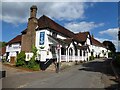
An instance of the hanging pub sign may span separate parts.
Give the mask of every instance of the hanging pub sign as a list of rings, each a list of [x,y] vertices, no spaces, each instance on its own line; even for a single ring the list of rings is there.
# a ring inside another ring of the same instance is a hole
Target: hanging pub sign
[[[46,32],[40,32],[40,40],[39,45],[44,45],[45,33]]]

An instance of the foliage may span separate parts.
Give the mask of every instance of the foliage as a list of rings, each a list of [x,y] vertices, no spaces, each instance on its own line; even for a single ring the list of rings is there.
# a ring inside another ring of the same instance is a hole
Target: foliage
[[[36,57],[38,49],[37,51],[37,49],[33,44],[32,48],[32,52],[34,57]]]
[[[4,57],[2,60],[2,63],[5,63],[6,61],[6,59]]]
[[[120,54],[116,54],[115,59],[116,63],[120,66]]]
[[[103,45],[107,47],[107,49],[108,49],[113,53],[117,52],[116,51],[115,45],[110,41],[105,41],[104,40]]]
[[[32,58],[30,59],[31,60],[26,63],[25,58],[26,56],[24,51],[23,53],[23,51],[18,54],[17,59],[16,66],[20,66],[34,70],[39,70],[40,68],[39,64],[35,59],[37,55],[37,49],[34,45],[32,48],[33,57],[32,55]]]
[[[25,60],[25,58],[26,56],[24,51],[21,51],[17,56],[16,66],[25,66],[26,65]]]
[[[40,68],[38,63],[36,62],[34,57],[32,57],[29,62],[28,61],[27,67],[34,70],[39,70]]]
[[[113,57],[113,53],[111,52],[109,52],[108,55],[108,57]]]
[[[37,49],[34,45],[32,48],[33,57],[32,55],[32,57],[29,62],[28,61],[27,67],[34,70],[39,70],[40,68],[39,63],[35,60],[37,53]]]
[[[6,46],[6,42],[0,42],[0,48]]]
[[[90,61],[95,59],[93,55],[88,57],[90,58],[89,59]]]
[[[39,48],[43,49],[46,47],[42,46]]]

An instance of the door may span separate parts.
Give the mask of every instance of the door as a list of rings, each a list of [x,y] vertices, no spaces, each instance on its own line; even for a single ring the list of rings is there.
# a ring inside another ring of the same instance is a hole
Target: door
[[[10,62],[11,64],[15,64],[15,57],[11,56],[13,57],[10,57]]]

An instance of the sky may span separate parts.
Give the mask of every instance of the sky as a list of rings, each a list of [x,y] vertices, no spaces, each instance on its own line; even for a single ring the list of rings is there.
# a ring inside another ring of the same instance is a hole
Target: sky
[[[0,30],[0,36],[2,32],[2,41],[8,42],[10,40],[21,33],[24,29],[26,29],[29,16],[30,12],[30,7],[33,5],[37,5],[38,9],[37,14],[37,18],[40,18],[43,14],[54,20],[56,22],[75,33],[81,32],[88,31],[92,34],[93,34],[95,38],[102,42],[105,40],[107,40],[112,41],[115,45],[117,50],[118,46],[117,36],[118,32],[118,3],[116,2],[100,2],[94,1],[96,2],[12,2],[14,1],[9,2],[6,0],[6,2],[2,2],[2,7],[0,3],[0,5],[2,8],[2,13],[0,13],[0,24],[2,28],[2,30]],[[1,24],[2,22],[2,26]]]

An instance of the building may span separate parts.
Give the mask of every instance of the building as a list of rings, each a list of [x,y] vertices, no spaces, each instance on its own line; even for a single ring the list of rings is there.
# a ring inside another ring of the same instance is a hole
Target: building
[[[5,46],[1,48],[0,49],[0,62],[2,59],[6,59],[6,46]]]
[[[19,35],[17,36],[8,42],[6,48],[6,58],[8,62],[14,63],[16,59],[17,55],[17,54],[21,52],[21,37],[23,36]]]
[[[95,38],[91,37],[92,44],[91,49],[91,55],[92,55],[97,58],[101,57],[105,57],[108,58],[108,51],[104,45],[97,40]]]
[[[17,36],[13,39],[7,43],[6,52],[7,56],[7,60],[10,62],[14,62],[17,55],[20,51],[25,51],[26,57],[26,61],[27,61],[31,60],[29,59],[33,56],[32,49],[33,44],[38,50],[36,59],[42,62],[46,63],[53,59],[61,62],[80,61],[88,61],[90,56],[93,55],[96,57],[107,57],[107,49],[97,40],[92,37],[91,36],[89,32],[86,32],[74,33],[60,25],[48,17],[44,15],[42,16],[38,19],[36,17],[37,11],[37,7],[33,5],[30,9],[30,17],[28,20],[28,25],[26,29],[21,32],[22,34]]]

